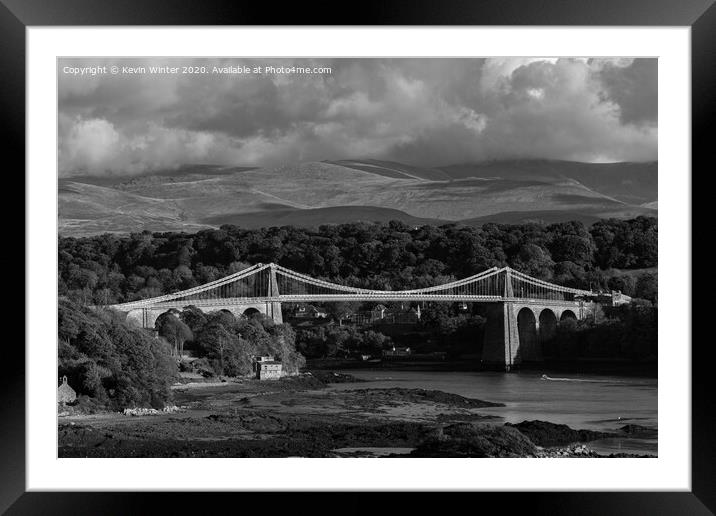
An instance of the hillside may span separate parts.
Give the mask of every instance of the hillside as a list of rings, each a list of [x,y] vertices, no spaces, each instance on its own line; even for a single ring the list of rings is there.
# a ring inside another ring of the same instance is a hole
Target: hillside
[[[380,221],[395,219],[411,224],[462,222],[473,226],[488,222],[501,222],[582,220],[588,222],[610,217],[629,218],[642,214],[657,216],[657,163],[590,164],[554,161],[503,161],[432,168],[424,168],[377,160],[344,160],[293,164],[270,168],[196,166],[131,178],[64,178],[59,181],[59,234],[70,235],[136,231],[144,229],[193,231],[228,223],[251,227],[278,225],[314,226],[359,220]]]
[[[414,226],[423,225],[438,225],[446,223],[438,219],[433,219],[414,217],[398,210],[368,206],[340,206],[336,207],[305,209],[279,209],[266,212],[258,212],[218,216],[205,219],[204,222],[212,226],[220,226],[224,224],[230,224],[250,229],[255,229],[268,226],[279,226],[292,225],[302,227],[317,227],[323,224],[340,224],[354,222],[387,222],[393,220],[399,220]]]
[[[657,162],[637,163],[585,163],[551,160],[502,160],[473,164],[454,165],[440,168],[453,179],[472,177],[499,177],[509,179],[537,179],[548,181],[563,179],[571,179],[606,196],[631,204],[641,204],[657,201],[657,180],[658,166]]]

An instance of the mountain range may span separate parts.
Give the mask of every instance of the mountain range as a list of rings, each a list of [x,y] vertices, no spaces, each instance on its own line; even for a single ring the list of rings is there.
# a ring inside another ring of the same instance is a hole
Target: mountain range
[[[287,225],[306,227],[345,222],[401,220],[411,225],[457,223],[477,225],[489,222],[516,223],[535,221],[547,223],[578,219],[588,224],[602,218],[630,218],[640,215],[657,216],[657,162],[599,164],[546,160],[505,160],[427,168],[376,160],[340,160],[291,164],[270,168],[226,167],[207,165],[186,166],[141,176],[65,177],[58,181],[59,233],[64,236],[82,236],[108,232],[122,233],[138,231],[195,231],[228,223],[250,228]]]

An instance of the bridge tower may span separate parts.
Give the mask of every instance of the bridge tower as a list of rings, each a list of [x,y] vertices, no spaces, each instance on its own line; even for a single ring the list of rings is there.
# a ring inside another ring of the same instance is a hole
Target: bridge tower
[[[506,301],[489,305],[483,342],[482,363],[497,368],[504,367],[506,371],[510,371],[515,362],[512,351],[519,348],[519,335],[517,331],[513,303]],[[502,291],[502,296],[505,300],[513,298],[513,292],[510,268],[505,268],[504,283]]]
[[[483,364],[497,368],[504,368],[505,371],[509,371],[521,362],[519,332],[516,311],[514,302],[506,301],[489,305],[483,343],[482,360]]]
[[[486,366],[509,371],[526,361],[538,362],[543,360],[541,345],[542,340],[551,336],[555,329],[554,324],[566,318],[585,319],[595,311],[594,303],[549,300],[536,298],[527,298],[522,295],[516,297],[514,293],[513,278],[519,279],[519,275],[513,275],[513,270],[506,266],[502,294],[502,301],[494,302],[488,305],[482,353],[482,363]],[[540,328],[540,322],[544,313],[546,322],[554,321],[553,325]]]
[[[270,298],[278,299],[280,294],[276,274],[276,265],[272,262],[269,267],[268,296]],[[266,315],[272,318],[276,324],[283,324],[281,303],[278,301],[270,301],[266,303]]]

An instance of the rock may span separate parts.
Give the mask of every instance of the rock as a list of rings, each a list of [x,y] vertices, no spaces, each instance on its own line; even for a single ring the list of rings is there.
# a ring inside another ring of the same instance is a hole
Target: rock
[[[477,425],[466,423],[459,423],[442,427],[442,433],[433,433],[414,450],[410,453],[410,457],[517,457],[532,456],[536,454],[538,450],[531,441],[518,431],[514,429],[491,425]]]
[[[543,447],[558,446],[565,446],[577,442],[584,442],[609,437],[615,437],[617,434],[580,429],[581,430],[574,430],[566,425],[537,420],[526,421],[516,424],[506,423],[505,426],[516,428],[536,444]]]

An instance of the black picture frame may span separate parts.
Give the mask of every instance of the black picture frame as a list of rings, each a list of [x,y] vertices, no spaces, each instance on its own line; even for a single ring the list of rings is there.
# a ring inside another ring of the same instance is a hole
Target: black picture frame
[[[707,174],[713,152],[708,130],[715,107],[716,85],[716,8],[713,0],[545,0],[529,2],[514,0],[458,0],[435,2],[427,0],[404,2],[398,0],[362,1],[349,10],[338,2],[288,3],[279,8],[268,3],[224,0],[103,0],[0,0],[0,140],[5,156],[14,158],[15,170],[25,169],[25,29],[30,26],[143,25],[462,25],[635,26],[691,26],[692,34],[692,178]],[[465,503],[472,507],[489,501],[513,509],[520,506],[534,514],[713,514],[716,510],[716,407],[709,382],[711,374],[710,345],[692,346],[692,492],[586,493],[479,493],[479,501],[451,498],[450,505]],[[25,487],[25,352],[16,342],[6,345],[7,360],[15,368],[3,371],[0,410],[0,509],[8,514],[66,513],[79,514],[125,514],[145,511],[148,503],[161,502],[163,512],[190,511],[206,506],[208,496],[212,505],[226,503],[231,494],[207,493],[196,498],[185,494],[144,494],[141,501],[134,493],[27,493]],[[383,495],[351,493],[339,501],[322,500],[320,505],[344,512],[364,512],[382,504]],[[270,495],[275,511],[306,504],[305,493]],[[702,203],[691,215],[694,221],[707,217]],[[427,508],[423,494],[412,494],[412,503]],[[242,505],[266,495],[242,493]]]

